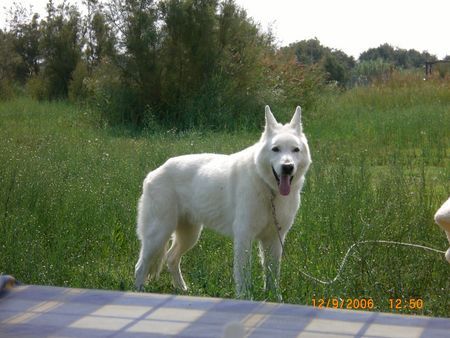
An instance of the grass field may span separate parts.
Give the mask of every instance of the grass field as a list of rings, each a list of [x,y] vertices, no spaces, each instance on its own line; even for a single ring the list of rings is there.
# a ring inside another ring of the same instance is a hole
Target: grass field
[[[351,255],[339,279],[333,285],[325,286],[303,277],[300,269],[322,279],[333,279],[346,249],[358,240],[388,240],[410,242],[446,250],[449,245],[443,232],[433,223],[433,214],[450,193],[450,87],[448,82],[398,82],[390,85],[356,88],[340,94],[326,94],[315,111],[304,111],[304,129],[309,139],[313,161],[302,196],[302,206],[287,240],[286,253],[283,259],[281,285],[284,302],[311,305],[314,298],[373,298],[374,311],[391,311],[388,298],[423,299],[424,307],[418,310],[402,309],[396,312],[450,317],[450,268],[443,255],[418,249],[377,244],[360,245]],[[0,272],[10,273],[26,283],[76,287],[133,290],[133,271],[139,248],[135,232],[136,205],[146,173],[160,165],[169,157],[181,154],[203,152],[232,153],[257,141],[261,131],[242,131],[234,133],[186,132],[163,131],[153,134],[120,129],[94,127],[91,116],[83,110],[63,102],[39,103],[24,98],[0,104]],[[206,230],[197,246],[184,257],[182,267],[192,295],[234,297],[232,274],[232,240]],[[254,250],[253,299],[263,301],[261,270]],[[174,293],[166,270],[160,280],[147,285],[146,292]],[[283,112],[273,107],[276,116],[287,122],[295,107]],[[254,116],[263,123],[263,106],[260,116]]]

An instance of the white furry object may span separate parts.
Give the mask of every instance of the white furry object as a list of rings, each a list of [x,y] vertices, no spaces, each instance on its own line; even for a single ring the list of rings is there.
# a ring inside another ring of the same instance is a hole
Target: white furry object
[[[283,125],[277,122],[267,105],[265,115],[266,121],[265,128],[259,141],[255,144],[239,152],[230,155],[214,154],[198,154],[175,157],[170,159],[160,167],[149,173],[143,182],[143,191],[138,207],[137,233],[141,243],[139,259],[135,267],[136,287],[141,290],[148,275],[157,278],[165,260],[172,277],[174,286],[183,290],[188,290],[180,270],[181,256],[195,245],[204,226],[233,238],[234,246],[234,275],[237,297],[248,297],[251,283],[250,265],[252,241],[259,241],[261,261],[266,272],[265,287],[273,290],[280,300],[277,284],[280,272],[280,262],[282,254],[282,243],[293,222],[300,205],[300,194],[311,159],[308,143],[301,124],[301,110],[298,106],[289,124]],[[272,200],[281,229],[277,232],[272,211]],[[170,249],[166,252],[166,245],[171,237],[173,239]]]
[[[435,221],[446,233],[449,242],[450,244],[450,198],[439,208],[434,217]],[[446,252],[445,256],[446,260],[450,263],[450,247]]]

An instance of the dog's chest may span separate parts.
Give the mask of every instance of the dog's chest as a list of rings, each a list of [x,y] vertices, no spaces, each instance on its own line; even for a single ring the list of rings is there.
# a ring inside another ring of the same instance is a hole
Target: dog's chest
[[[270,204],[269,211],[269,226],[275,225],[282,229],[289,229],[292,225],[299,207],[299,199],[277,196],[276,198],[272,199]]]

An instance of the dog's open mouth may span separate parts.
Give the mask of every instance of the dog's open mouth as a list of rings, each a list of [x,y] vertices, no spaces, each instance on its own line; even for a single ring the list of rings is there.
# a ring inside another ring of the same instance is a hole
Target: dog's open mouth
[[[293,179],[293,176],[289,175],[283,175],[282,173],[281,177],[280,177],[272,166],[272,171],[274,175],[278,185],[279,191],[281,195],[285,196],[289,195],[290,191],[291,183]]]

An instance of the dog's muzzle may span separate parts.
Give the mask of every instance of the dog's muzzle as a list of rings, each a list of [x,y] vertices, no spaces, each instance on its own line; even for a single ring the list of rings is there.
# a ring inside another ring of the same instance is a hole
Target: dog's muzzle
[[[281,166],[282,174],[283,175],[292,175],[294,169],[294,165],[292,164],[284,164]]]
[[[272,165],[272,171],[277,182],[278,187],[281,195],[286,196],[290,193],[290,187],[294,176],[292,174],[294,167],[292,164],[283,164],[281,168],[282,172],[280,177]]]

